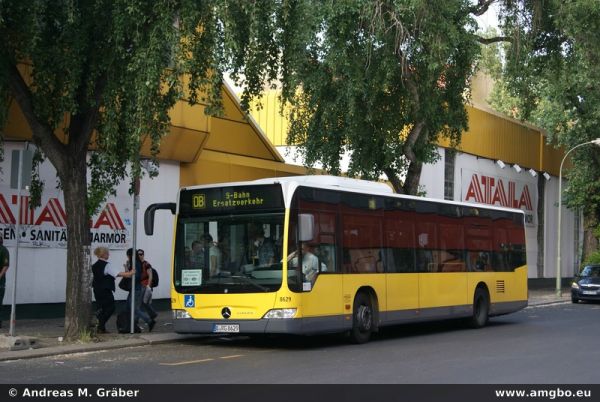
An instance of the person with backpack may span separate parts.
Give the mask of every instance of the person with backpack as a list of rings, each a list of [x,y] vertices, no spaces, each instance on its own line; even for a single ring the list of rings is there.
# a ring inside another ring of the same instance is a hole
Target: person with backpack
[[[138,248],[137,253],[137,257],[141,263],[142,271],[141,286],[142,284],[142,302],[141,307],[150,317],[154,321],[158,314],[156,312],[152,306],[152,290],[154,282],[154,276],[157,275],[149,262],[145,259],[145,255],[144,250]]]
[[[143,269],[142,262],[136,252],[135,263],[134,267],[135,275],[133,275],[133,283],[135,291],[134,295],[135,299],[134,314],[134,319],[135,323],[134,327],[135,329],[140,318],[147,324],[149,333],[152,331],[156,323],[154,319],[150,317],[142,307],[143,301],[144,287],[142,284]],[[126,268],[130,269],[132,267],[133,253],[132,247],[126,251],[127,257]],[[127,300],[127,309],[130,309],[131,305],[132,290],[130,290]],[[129,310],[129,315],[131,311]]]

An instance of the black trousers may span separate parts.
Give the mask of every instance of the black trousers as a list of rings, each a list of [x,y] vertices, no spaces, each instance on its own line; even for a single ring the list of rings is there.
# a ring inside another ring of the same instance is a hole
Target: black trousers
[[[94,295],[96,300],[97,308],[98,328],[101,330],[106,330],[105,325],[115,311],[115,302],[114,298],[113,291],[109,289],[94,289]]]
[[[3,300],[5,293],[5,286],[0,286],[0,328],[4,312],[3,301]]]

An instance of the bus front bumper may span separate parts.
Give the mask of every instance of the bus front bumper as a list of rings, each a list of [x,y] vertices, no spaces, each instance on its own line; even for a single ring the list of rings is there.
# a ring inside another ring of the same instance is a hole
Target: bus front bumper
[[[189,318],[180,318],[174,320],[174,332],[182,334],[196,334],[200,333],[205,334],[242,334],[263,333],[304,334],[302,319],[270,319],[248,320],[204,320]]]

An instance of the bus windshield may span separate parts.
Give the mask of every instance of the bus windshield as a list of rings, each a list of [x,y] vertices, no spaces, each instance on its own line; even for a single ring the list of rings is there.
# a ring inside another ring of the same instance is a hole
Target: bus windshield
[[[176,236],[174,282],[176,291],[183,293],[256,293],[277,291],[282,285],[282,249],[284,217],[282,213],[253,213],[190,217],[181,217],[178,222]]]

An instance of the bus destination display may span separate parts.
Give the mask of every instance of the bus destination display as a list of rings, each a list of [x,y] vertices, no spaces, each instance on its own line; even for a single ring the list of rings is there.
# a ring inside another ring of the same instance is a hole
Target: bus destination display
[[[280,185],[252,186],[182,190],[180,210],[181,214],[195,214],[207,212],[211,212],[228,211],[234,209],[238,211],[249,210],[253,210],[276,209],[283,208],[283,199]]]

